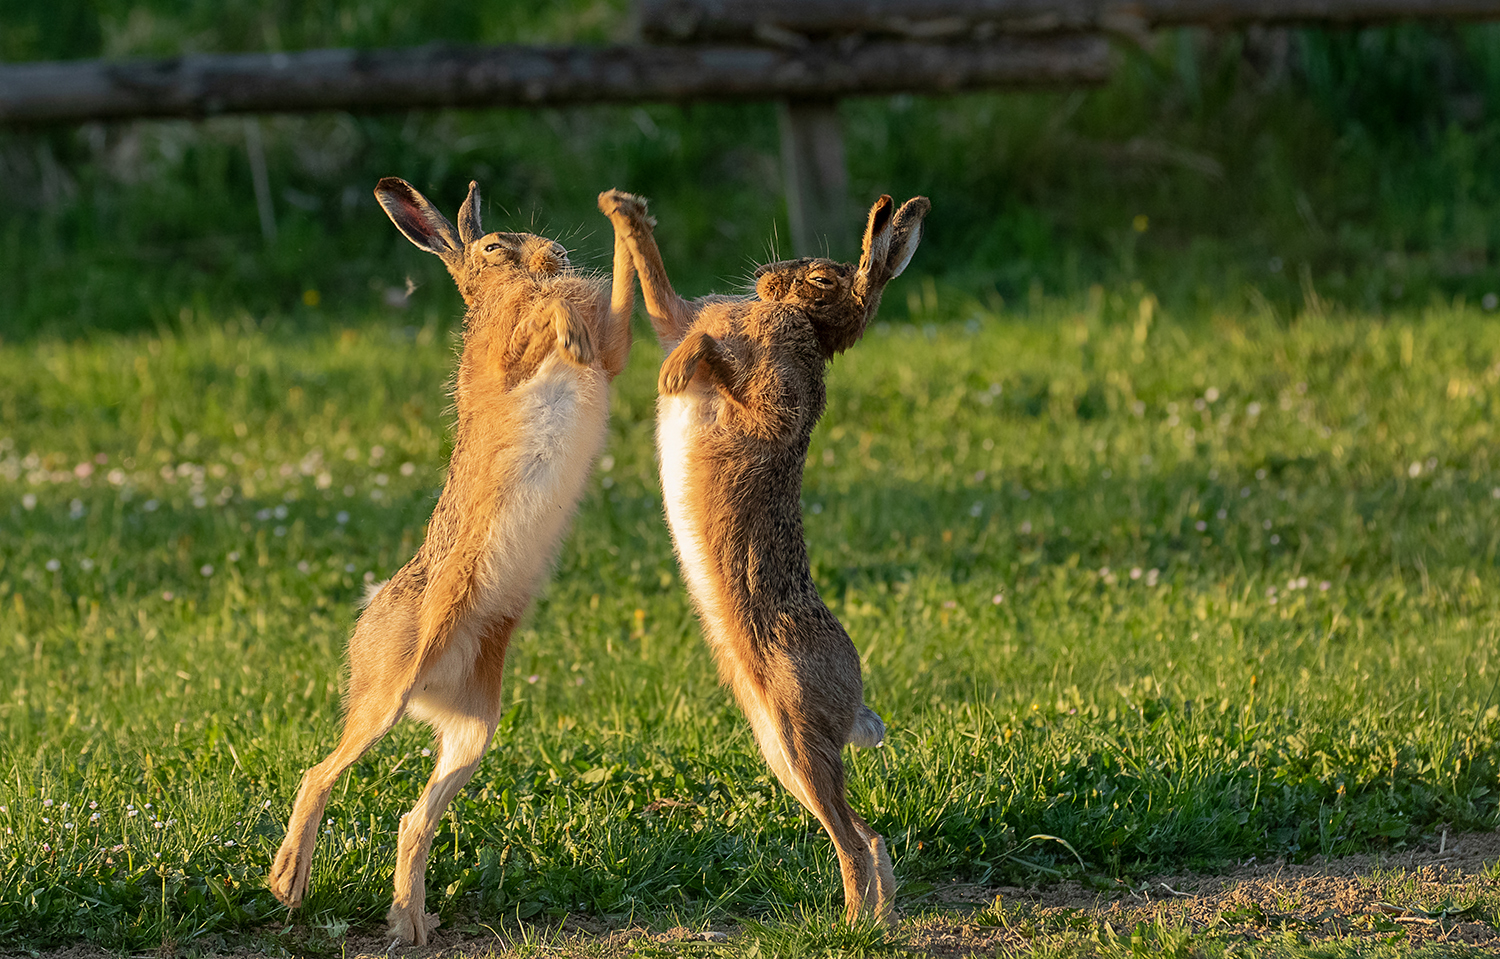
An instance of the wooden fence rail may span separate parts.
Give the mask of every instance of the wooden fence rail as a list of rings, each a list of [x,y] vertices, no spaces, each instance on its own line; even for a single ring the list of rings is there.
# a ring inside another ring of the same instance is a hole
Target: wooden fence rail
[[[641,34],[652,43],[757,43],[790,47],[817,38],[854,35],[899,37],[935,41],[958,37],[977,38],[996,35],[1102,31],[1134,34],[1157,27],[1195,25],[1224,27],[1281,23],[1363,24],[1413,19],[1500,19],[1500,3],[1495,0],[639,0]]]
[[[1090,84],[1105,81],[1111,64],[1107,40],[1097,36],[1058,36],[941,44],[885,39],[855,46],[813,44],[794,50],[759,47],[438,47],[369,51],[333,49],[281,54],[198,55],[156,60],[52,62],[0,65],[0,122],[13,124],[153,117],[201,117],[229,113],[408,110],[413,108],[539,106],[618,102],[677,102],[718,99],[834,99],[846,96],[897,93],[949,93],[981,89]]]

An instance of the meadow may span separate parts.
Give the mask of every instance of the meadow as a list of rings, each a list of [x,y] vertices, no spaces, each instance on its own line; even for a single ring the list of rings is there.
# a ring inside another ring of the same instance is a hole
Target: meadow
[[[829,409],[812,442],[803,500],[815,579],[862,652],[869,700],[891,729],[886,747],[848,754],[852,802],[889,841],[908,916],[944,883],[1126,882],[1153,869],[1214,869],[1245,860],[1408,849],[1438,833],[1498,826],[1500,467],[1493,424],[1500,399],[1500,333],[1486,312],[1457,298],[1383,316],[1322,306],[1281,314],[1267,302],[1201,319],[1173,315],[1137,284],[1002,308],[944,295],[921,276],[899,280],[887,298],[917,321],[879,324],[831,369]],[[337,953],[344,930],[378,925],[388,900],[397,817],[415,800],[431,762],[424,733],[405,723],[357,765],[333,794],[307,900],[293,927],[262,885],[302,770],[336,741],[343,647],[365,585],[395,571],[420,541],[451,443],[445,385],[456,355],[446,303],[428,310],[419,291],[405,323],[380,315],[358,326],[192,312],[155,331],[0,346],[0,944],[27,949],[88,940],[116,950],[258,948]],[[611,437],[548,587],[510,650],[502,727],[478,774],[441,825],[428,873],[429,903],[450,924],[545,924],[573,914],[660,927],[734,920],[793,932],[830,926],[841,896],[827,839],[766,771],[702,644],[663,524],[652,442],[656,347],[643,330],[614,394]],[[1482,921],[1500,925],[1500,894],[1473,903]],[[858,948],[888,948],[852,930]]]

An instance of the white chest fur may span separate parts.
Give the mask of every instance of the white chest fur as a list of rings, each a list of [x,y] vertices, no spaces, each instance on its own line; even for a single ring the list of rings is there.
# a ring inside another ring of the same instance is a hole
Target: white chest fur
[[[526,605],[548,568],[607,435],[608,393],[606,376],[597,370],[583,370],[556,356],[547,360],[537,374],[518,390],[518,421],[524,425],[518,442],[504,450],[495,466],[509,481],[500,494],[500,506],[491,525],[485,560],[479,571],[480,599],[476,611],[496,615],[516,615]]]

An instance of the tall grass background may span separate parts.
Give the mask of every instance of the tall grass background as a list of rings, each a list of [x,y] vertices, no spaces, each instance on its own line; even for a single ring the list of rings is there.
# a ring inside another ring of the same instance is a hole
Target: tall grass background
[[[1259,29],[1226,34],[1194,29],[1163,32],[1147,49],[1120,47],[1120,66],[1109,84],[1094,90],[844,100],[852,196],[928,193],[935,205],[921,263],[950,315],[968,303],[1028,305],[1041,295],[1138,282],[1186,316],[1264,298],[1284,312],[1333,301],[1375,312],[1459,296],[1478,301],[1495,290],[1500,166],[1486,161],[1500,144],[1500,26],[1395,25],[1361,30]],[[590,264],[607,267],[607,234],[592,197],[610,185],[649,195],[662,222],[661,240],[688,293],[738,285],[751,264],[788,251],[772,104],[706,104],[272,117],[254,121],[266,149],[276,229],[274,241],[261,231],[242,117],[0,131],[0,175],[8,189],[0,211],[0,337],[171,326],[187,306],[305,324],[403,309],[408,282],[446,287],[436,261],[414,264],[369,193],[378,177],[400,174],[452,209],[473,177],[484,186],[490,223],[556,234]],[[628,3],[581,0],[545,5],[312,1],[308,4],[3,1],[0,58],[11,60],[458,42],[622,42],[632,39]],[[933,297],[889,304],[892,318],[935,310]]]

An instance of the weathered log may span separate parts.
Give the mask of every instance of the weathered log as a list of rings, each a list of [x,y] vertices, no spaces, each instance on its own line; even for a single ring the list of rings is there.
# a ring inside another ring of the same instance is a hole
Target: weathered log
[[[989,43],[933,44],[884,40],[861,43],[810,44],[795,50],[758,47],[444,47],[370,51],[336,49],[280,54],[198,55],[159,60],[50,62],[0,65],[0,122],[25,123],[145,117],[198,117],[236,112],[379,111],[449,107],[551,106],[590,103],[730,99],[829,98],[902,92],[932,93],[1104,82],[1111,66],[1107,40],[1092,35],[1040,38],[1005,38]]]
[[[640,0],[641,32],[648,42],[681,43],[728,42],[791,46],[810,38],[852,35],[901,37],[933,40],[1010,33],[1131,30],[1141,27],[1185,25],[1234,26],[1255,23],[1315,22],[1349,24],[1415,19],[1500,19],[1500,3],[1495,0]]]

